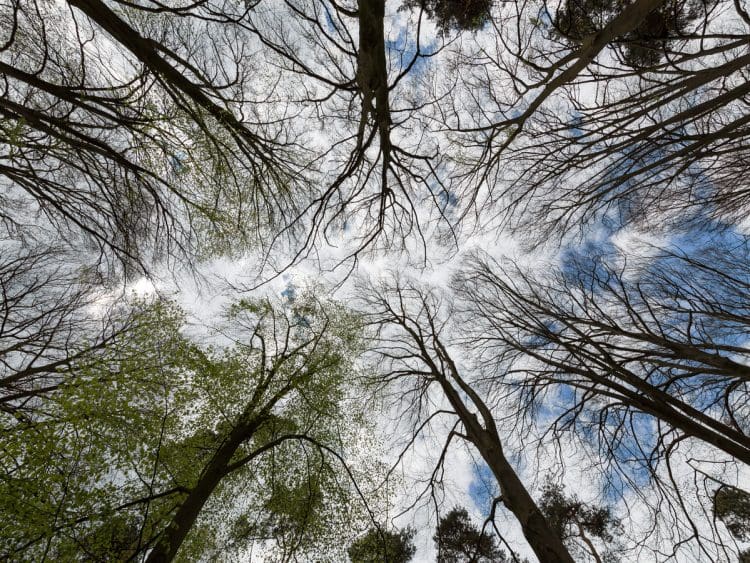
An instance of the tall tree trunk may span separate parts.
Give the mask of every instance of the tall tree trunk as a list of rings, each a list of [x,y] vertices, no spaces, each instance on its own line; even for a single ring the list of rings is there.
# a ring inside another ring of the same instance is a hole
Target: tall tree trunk
[[[383,161],[381,177],[382,184],[381,189],[385,196],[389,191],[387,174],[391,159],[392,147],[390,137],[391,118],[389,106],[388,78],[384,27],[385,0],[359,0],[359,54],[357,74],[357,82],[363,97],[363,103],[360,127],[360,143],[363,138],[364,126],[369,116],[372,116],[376,124]]]
[[[227,438],[216,451],[202,472],[197,482],[181,505],[146,559],[146,563],[167,563],[173,560],[187,535],[193,526],[204,505],[221,481],[226,476],[232,458],[242,444],[254,434],[261,422],[256,419],[249,422],[243,423],[234,428]]]
[[[443,374],[439,372],[435,374],[449,400],[464,426],[466,435],[488,465],[500,487],[503,503],[513,514],[521,525],[524,536],[540,561],[544,563],[575,563],[561,539],[554,531],[505,456],[500,438],[494,423],[486,418],[489,411],[476,394],[472,393],[471,398],[482,414],[487,428],[482,427],[476,415],[469,410],[456,390]]]

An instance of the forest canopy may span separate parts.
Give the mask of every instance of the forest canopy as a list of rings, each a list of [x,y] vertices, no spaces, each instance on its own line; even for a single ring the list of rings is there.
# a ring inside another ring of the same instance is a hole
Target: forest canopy
[[[307,561],[484,563],[750,560],[750,60],[750,8],[744,0],[194,0],[14,0],[0,5],[0,559],[6,561]]]

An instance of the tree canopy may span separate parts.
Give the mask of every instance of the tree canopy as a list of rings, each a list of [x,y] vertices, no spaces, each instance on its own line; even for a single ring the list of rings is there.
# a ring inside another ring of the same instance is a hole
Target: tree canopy
[[[12,0],[0,6],[0,559],[12,561],[401,561],[735,561],[749,558],[750,407],[750,200],[749,13],[745,0],[169,0]]]
[[[352,563],[377,563],[384,561],[395,563],[406,563],[412,560],[416,549],[413,543],[415,531],[410,528],[392,531],[382,529],[372,528],[352,543],[347,552]]]
[[[466,561],[480,563],[504,563],[508,560],[504,552],[499,548],[495,537],[478,529],[471,521],[466,508],[454,508],[440,519],[433,537],[437,548],[437,561],[444,563],[461,563]]]
[[[46,398],[44,411],[30,424],[16,424],[6,419],[2,467],[16,467],[3,482],[3,557],[12,560],[45,558],[69,560],[86,553],[97,560],[130,559],[144,553],[147,561],[173,560],[179,549],[181,561],[205,558],[218,550],[243,553],[257,543],[270,544],[270,553],[299,553],[317,549],[336,551],[333,538],[347,533],[340,527],[365,499],[357,497],[343,452],[355,444],[353,410],[343,410],[346,379],[359,346],[356,319],[330,305],[324,309],[316,301],[298,302],[284,310],[265,302],[240,301],[229,309],[225,322],[231,323],[232,346],[200,346],[182,334],[184,315],[174,304],[135,302],[139,322],[122,340],[108,347],[98,366],[80,365],[74,381],[60,386]]]

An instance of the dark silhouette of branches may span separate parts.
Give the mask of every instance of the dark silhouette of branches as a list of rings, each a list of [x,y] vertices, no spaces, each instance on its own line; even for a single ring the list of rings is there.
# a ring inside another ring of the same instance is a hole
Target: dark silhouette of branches
[[[72,256],[63,249],[54,247],[15,251],[14,244],[6,241],[4,254],[0,261],[0,408],[20,419],[30,416],[36,408],[45,408],[40,400],[63,385],[74,384],[78,372],[102,364],[105,350],[123,338],[140,322],[137,312],[127,313],[119,309],[116,299],[105,299],[96,274],[89,269],[77,267]],[[97,297],[103,300],[97,306]]]
[[[382,284],[365,290],[364,307],[368,312],[368,320],[378,328],[377,352],[381,371],[388,381],[405,381],[402,389],[403,403],[419,419],[430,415],[432,393],[439,393],[451,407],[456,424],[447,437],[440,463],[453,438],[460,438],[475,448],[490,468],[500,488],[503,503],[518,521],[529,544],[539,558],[544,561],[574,561],[560,538],[554,534],[547,521],[510,462],[504,450],[504,443],[492,412],[482,397],[481,391],[474,388],[452,356],[443,332],[447,324],[446,305],[438,294],[409,283],[396,281],[391,285]]]
[[[674,475],[686,456],[695,480],[714,486],[700,470],[701,463],[733,465],[750,463],[748,429],[746,355],[747,294],[746,247],[700,250],[709,260],[666,248],[653,259],[623,263],[615,255],[573,260],[560,271],[533,273],[514,265],[475,255],[454,282],[469,327],[462,342],[470,351],[486,385],[542,428],[543,442],[550,443],[572,436],[593,448],[592,463],[620,481],[612,489],[639,493],[643,488],[642,479],[658,491],[659,500],[644,499],[654,521],[666,518],[676,523],[672,530],[686,529],[687,538],[670,540],[676,551],[683,542],[694,542],[707,555],[731,548],[722,537],[701,531],[711,520],[706,509],[691,509],[684,484]],[[714,453],[685,454],[690,442],[707,444]]]
[[[254,100],[248,79],[254,70],[248,59],[249,46],[235,23],[250,7],[235,14],[202,1],[185,8],[129,4],[111,5],[96,1],[71,2],[65,7],[32,2],[15,2],[3,8],[0,70],[2,77],[0,140],[4,146],[0,172],[4,181],[3,208],[15,201],[33,213],[43,213],[66,238],[82,237],[100,248],[105,260],[118,259],[133,271],[144,271],[156,259],[191,258],[205,239],[228,222],[259,244],[258,233],[280,223],[284,214],[293,215],[304,148],[287,137],[285,120],[262,115],[262,99]],[[6,224],[19,224],[19,215],[2,213]]]
[[[497,49],[456,55],[458,62],[469,64],[461,80],[472,93],[468,108],[445,105],[447,128],[463,155],[473,154],[473,168],[453,175],[452,189],[481,208],[494,205],[506,224],[531,243],[563,240],[568,233],[581,234],[602,219],[618,224],[634,223],[652,228],[681,227],[710,219],[733,222],[747,214],[747,52],[747,15],[739,4],[711,2],[664,2],[660,0],[640,0],[632,2],[547,2],[539,12],[536,5],[518,3],[503,12],[505,18],[495,26]]]
[[[481,328],[471,335],[472,343],[491,359],[499,374],[516,372],[513,363],[520,358],[532,360],[523,370],[519,385],[532,388],[550,383],[568,384],[582,400],[600,395],[608,400],[604,409],[632,408],[645,412],[688,436],[698,437],[743,463],[750,463],[750,439],[747,434],[747,415],[740,406],[747,391],[748,369],[740,359],[747,351],[735,338],[746,322],[743,311],[746,276],[736,277],[737,271],[717,269],[707,263],[682,255],[671,255],[672,264],[650,270],[640,279],[630,281],[624,272],[598,260],[572,269],[579,273],[534,277],[511,265],[507,268],[479,258],[469,263],[468,271],[457,279],[472,318],[481,319]]]
[[[278,6],[255,9],[249,16],[247,25],[267,50],[271,62],[285,69],[291,82],[304,84],[302,95],[296,101],[309,109],[312,122],[319,122],[327,135],[320,152],[328,171],[319,179],[322,189],[303,211],[311,227],[301,251],[308,249],[319,238],[337,245],[342,232],[355,238],[346,257],[355,259],[367,248],[402,248],[411,234],[423,239],[424,219],[420,220],[418,210],[426,201],[435,211],[435,216],[451,230],[453,224],[448,215],[449,194],[439,174],[441,158],[435,142],[431,140],[419,116],[421,111],[434,105],[433,96],[427,80],[421,80],[424,63],[440,50],[436,47],[427,52],[422,44],[421,10],[415,28],[409,27],[402,46],[388,41],[384,0],[369,0],[348,4],[330,1],[289,0]]]

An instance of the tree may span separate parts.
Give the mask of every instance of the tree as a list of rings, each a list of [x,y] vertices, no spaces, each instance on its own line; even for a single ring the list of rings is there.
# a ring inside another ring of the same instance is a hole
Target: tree
[[[701,245],[689,254],[675,249],[656,249],[640,262],[631,256],[624,262],[616,253],[590,257],[568,256],[562,267],[532,272],[510,262],[499,263],[480,256],[471,259],[455,281],[465,319],[473,323],[460,340],[472,354],[486,384],[550,441],[574,440],[584,450],[592,447],[591,467],[604,467],[603,475],[621,495],[649,487],[654,491],[645,504],[654,527],[661,528],[673,544],[693,543],[715,558],[731,546],[713,527],[708,513],[711,497],[698,491],[688,504],[685,482],[675,477],[678,470],[711,487],[722,474],[703,471],[696,462],[720,457],[729,468],[748,463],[746,394],[744,325],[746,321],[746,248],[739,243],[718,249]],[[533,413],[546,409],[535,424]]]
[[[410,9],[419,8],[425,11],[430,18],[434,20],[443,35],[449,33],[452,29],[476,31],[483,27],[491,18],[492,0],[405,0],[404,7]]]
[[[661,60],[663,52],[670,46],[671,42],[686,36],[688,25],[698,17],[703,7],[700,3],[682,2],[672,2],[663,4],[650,12],[637,27],[622,37],[615,38],[614,44],[625,49],[623,59],[632,67],[652,67]],[[562,8],[558,9],[553,22],[554,28],[563,36],[579,45],[587,36],[602,31],[606,24],[628,5],[625,2],[603,2],[594,0],[587,2],[568,1]]]
[[[565,468],[567,452],[574,450],[580,460],[629,511],[637,511],[652,526],[642,535],[629,536],[630,549],[658,551],[662,545],[694,545],[709,557],[728,557],[733,544],[710,518],[711,496],[685,485],[688,477],[708,491],[724,471],[742,471],[746,463],[747,403],[744,369],[747,279],[745,245],[728,243],[720,252],[702,244],[689,254],[673,249],[650,249],[640,263],[631,256],[624,262],[617,254],[594,257],[567,255],[561,269],[551,267],[530,271],[509,262],[499,263],[479,254],[466,262],[455,278],[452,293],[426,288],[412,281],[390,280],[377,285],[364,305],[379,328],[378,365],[384,372],[382,386],[398,386],[399,401],[415,415],[415,435],[426,432],[439,417],[448,427],[439,468],[453,439],[462,439],[475,446],[496,477],[504,504],[518,517],[507,499],[500,467],[492,468],[494,454],[484,450],[479,425],[489,429],[485,440],[506,449],[509,442],[524,453],[536,452],[538,464],[554,462]],[[619,525],[607,506],[587,505],[550,487],[536,505],[557,537],[577,540],[567,546],[581,557],[603,560],[624,556],[623,543],[611,542]],[[578,521],[561,520],[559,511],[576,513]],[[497,420],[509,421],[503,439]],[[711,472],[704,467],[719,461],[721,465]],[[477,408],[475,418],[466,405]]]
[[[511,230],[527,244],[565,244],[573,237],[585,236],[599,222],[652,230],[679,229],[716,220],[732,225],[746,215],[747,133],[745,92],[748,57],[736,47],[746,40],[748,16],[744,7],[708,2],[665,2],[661,0],[641,0],[633,2],[546,2],[544,6],[517,3],[498,10],[492,42],[456,46],[453,56],[458,75],[440,107],[440,120],[455,148],[446,167],[453,171],[448,183],[469,222]]]
[[[495,537],[479,530],[471,521],[465,508],[456,507],[440,519],[433,539],[436,545],[438,553],[437,561],[441,563],[461,563],[465,562],[486,563],[505,563],[508,559],[503,551],[498,546]]]
[[[615,550],[608,549],[601,555],[591,538],[602,542],[607,549],[612,547],[618,534],[622,532],[620,521],[612,515],[611,510],[608,506],[601,506],[584,503],[574,496],[566,496],[563,487],[548,480],[543,487],[540,502],[540,506],[555,532],[565,541],[569,544],[575,544],[572,540],[579,539],[587,546],[583,553],[592,555],[596,563],[619,561]]]
[[[471,337],[478,346],[495,355],[491,365],[502,373],[511,373],[515,360],[527,356],[531,361],[520,382],[523,388],[540,390],[547,385],[570,385],[575,399],[586,403],[592,396],[608,397],[600,416],[619,418],[625,411],[638,410],[656,418],[675,431],[701,439],[741,462],[750,463],[750,441],[746,434],[745,415],[737,410],[745,394],[746,366],[732,358],[748,351],[733,340],[736,328],[744,324],[744,275],[732,276],[729,263],[739,258],[739,269],[744,269],[745,258],[729,257],[722,270],[699,259],[666,251],[663,259],[633,280],[613,260],[585,259],[565,272],[552,272],[548,278],[532,276],[511,265],[507,271],[499,264],[478,258],[469,262],[469,268],[456,281],[466,297],[466,310],[474,320],[483,319]],[[705,402],[724,406],[720,415],[709,415]],[[568,413],[572,421],[579,411],[573,407]]]
[[[163,8],[158,15],[146,6],[112,6],[95,0],[52,6],[32,1],[13,4],[3,11],[3,76],[0,139],[8,153],[0,173],[4,179],[3,208],[23,211],[1,214],[6,225],[25,226],[21,216],[40,212],[62,235],[99,247],[103,261],[121,261],[130,275],[142,272],[156,259],[188,259],[212,230],[225,230],[230,209],[234,226],[250,220],[262,228],[280,213],[272,208],[281,201],[288,212],[295,208],[289,192],[298,178],[289,150],[303,151],[285,137],[283,122],[259,119],[249,126],[247,115],[259,115],[244,89],[253,66],[233,48],[243,43],[234,23],[247,9],[217,11],[203,1],[191,9]],[[204,229],[200,242],[195,238],[193,228]],[[190,33],[203,26],[205,34]]]
[[[88,267],[77,262],[75,253],[64,245],[50,246],[39,244],[26,248],[22,245],[6,241],[0,262],[0,410],[20,420],[26,419],[37,410],[44,410],[44,398],[64,385],[74,385],[79,375],[96,366],[102,368],[107,348],[127,338],[134,329],[143,330],[146,320],[135,311],[126,312],[117,298],[106,298],[98,275]]]
[[[421,213],[426,208],[440,223],[449,224],[450,194],[439,172],[441,157],[437,139],[430,138],[419,109],[431,105],[429,81],[415,71],[438,53],[425,48],[421,20],[411,25],[403,44],[394,39],[386,23],[390,18],[385,0],[339,1],[292,0],[272,9],[255,9],[248,14],[247,26],[265,46],[269,63],[287,70],[284,77],[292,88],[304,84],[302,105],[309,113],[304,127],[316,122],[327,134],[322,154],[326,159],[326,171],[316,181],[322,188],[306,209],[311,230],[305,242],[310,243],[317,238],[346,244],[344,259],[356,260],[368,249],[407,248],[412,237],[425,241],[424,224],[432,221]]]
[[[573,450],[626,518],[637,511],[645,530],[626,527],[634,559],[677,558],[688,551],[708,561],[734,557],[742,497],[735,494],[750,456],[747,236],[750,110],[748,9],[738,0],[568,0],[533,2],[433,0],[198,0],[181,4],[154,0],[15,0],[0,8],[0,555],[1,559],[209,559],[253,544],[279,560],[308,556],[342,558],[351,534],[333,538],[324,521],[344,522],[343,508],[355,492],[347,462],[348,426],[343,372],[355,370],[357,319],[308,297],[290,306],[246,301],[232,309],[221,330],[199,342],[187,335],[181,314],[170,304],[127,303],[114,295],[140,276],[196,274],[196,264],[218,256],[247,257],[258,284],[303,261],[323,271],[367,256],[431,265],[483,237],[512,234],[521,247],[564,248],[545,273],[479,255],[466,260],[450,289],[398,281],[367,290],[363,307],[374,331],[376,389],[398,392],[401,421],[410,421],[409,447],[428,431],[443,438],[434,473],[418,499],[440,508],[445,460],[459,442],[486,462],[501,489],[493,509],[503,507],[517,519],[532,549],[546,562],[599,557],[615,522],[611,513],[553,488],[538,496],[522,462],[532,457],[562,472],[571,462],[562,452]],[[674,240],[645,258],[595,247],[636,231]],[[698,248],[709,234],[725,233],[726,243]],[[581,239],[592,256],[572,258]]]
[[[739,540],[744,541],[750,540],[750,494],[738,488],[729,486],[721,486],[716,491],[714,497],[714,515],[724,523],[732,535]]]
[[[438,472],[454,438],[462,439],[479,453],[492,472],[500,489],[503,504],[518,521],[526,539],[540,560],[552,562],[573,562],[572,557],[560,538],[553,533],[549,524],[508,458],[495,417],[485,401],[461,371],[443,338],[450,312],[445,311],[440,294],[420,287],[416,284],[394,280],[393,285],[382,284],[363,288],[363,310],[367,311],[365,319],[378,330],[375,351],[380,376],[375,385],[403,384],[399,391],[408,410],[418,416],[413,438],[408,441],[409,446],[433,419],[448,414],[453,420],[433,476]],[[434,409],[430,392],[433,388],[449,405],[447,409]]]
[[[318,243],[352,236],[351,259],[367,248],[403,248],[411,235],[424,238],[427,224],[442,224],[440,236],[458,238],[461,223],[473,227],[500,210],[513,226],[539,223],[539,236],[562,235],[615,215],[619,221],[683,224],[685,210],[697,221],[709,206],[712,217],[732,221],[745,215],[746,92],[746,9],[717,2],[645,0],[522,4],[413,0],[405,4],[419,14],[409,18],[398,41],[384,22],[392,18],[383,0],[256,2],[229,7],[206,0],[182,6],[71,0],[68,7],[19,2],[3,12],[4,87],[2,140],[9,158],[2,172],[13,192],[3,203],[22,201],[33,214],[37,207],[53,221],[135,263],[172,255],[216,230],[225,244],[229,225],[242,225],[248,236],[268,250],[293,241],[292,263]],[[421,26],[423,14],[437,19],[441,28],[488,28],[483,37],[430,41]],[[325,129],[325,136],[309,135],[313,124]],[[471,210],[485,207],[494,211],[474,217]],[[587,84],[593,97],[577,94]]]
[[[365,534],[352,543],[347,552],[352,563],[378,563],[382,562],[395,563],[406,563],[412,559],[416,551],[413,541],[415,530],[408,527],[403,529],[391,531],[380,528],[372,528]]]
[[[3,437],[2,534],[1,554],[8,559],[49,557],[74,561],[81,552],[101,561],[139,554],[149,561],[189,560],[227,551],[241,552],[254,544],[282,556],[323,549],[335,550],[346,520],[357,514],[357,496],[343,452],[358,440],[347,432],[346,420],[356,420],[356,412],[342,406],[345,381],[359,346],[355,319],[343,309],[302,298],[285,310],[264,302],[240,301],[229,310],[223,337],[226,347],[199,346],[180,333],[184,315],[170,303],[136,304],[153,321],[130,333],[128,339],[106,349],[102,363],[86,367],[73,384],[60,387],[46,398],[44,410],[25,423],[11,423]],[[229,531],[224,524],[235,522]]]

